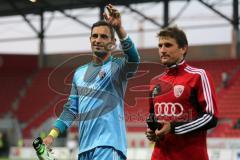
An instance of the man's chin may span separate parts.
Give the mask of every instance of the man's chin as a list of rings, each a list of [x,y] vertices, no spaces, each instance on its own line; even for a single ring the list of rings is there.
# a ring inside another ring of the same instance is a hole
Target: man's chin
[[[174,64],[174,63],[167,61],[161,61],[161,64],[168,67]]]
[[[165,60],[161,60],[161,64],[166,65],[170,64],[169,63],[169,61]]]
[[[105,51],[95,51],[93,52],[95,56],[100,57],[98,58],[102,59],[107,56],[108,53]]]

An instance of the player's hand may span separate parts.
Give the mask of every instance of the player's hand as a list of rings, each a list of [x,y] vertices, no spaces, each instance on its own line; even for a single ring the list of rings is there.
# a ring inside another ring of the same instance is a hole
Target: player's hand
[[[43,139],[43,142],[46,146],[49,151],[52,151],[52,145],[54,141],[54,138],[50,135],[49,135]]]
[[[118,29],[120,28],[122,24],[121,23],[121,16],[118,10],[110,4],[109,3],[106,7],[106,8],[108,12],[108,15],[105,11],[103,14],[105,21],[110,24],[113,28]]]
[[[162,128],[158,129],[157,128],[155,132],[156,136],[160,137],[165,135],[169,133],[170,133],[171,129],[171,123],[169,121],[161,120],[163,121],[158,121],[158,124],[159,122],[162,126]]]
[[[145,133],[145,134],[148,139],[149,140],[154,142],[158,141],[158,139],[155,133],[155,132],[148,128],[146,132]]]

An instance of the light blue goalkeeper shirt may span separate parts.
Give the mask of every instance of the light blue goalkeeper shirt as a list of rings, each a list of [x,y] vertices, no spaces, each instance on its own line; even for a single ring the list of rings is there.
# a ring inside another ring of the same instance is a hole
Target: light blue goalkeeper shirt
[[[97,65],[92,62],[77,69],[74,75],[72,85],[71,93],[66,104],[65,103],[64,109],[60,116],[54,125],[57,128],[62,132],[70,126],[74,120],[78,120],[79,134],[79,154],[90,150],[99,146],[110,146],[122,152],[125,157],[127,156],[127,150],[126,131],[124,113],[124,95],[127,84],[127,79],[132,76],[134,72],[136,72],[139,61],[139,55],[137,50],[131,39],[127,36],[125,39],[121,40],[121,45],[124,52],[125,56],[121,58],[115,58],[111,57],[101,65]]]

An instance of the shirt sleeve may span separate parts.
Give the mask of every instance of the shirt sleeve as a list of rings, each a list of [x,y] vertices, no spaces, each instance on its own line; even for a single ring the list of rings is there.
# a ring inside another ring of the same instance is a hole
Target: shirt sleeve
[[[121,73],[124,79],[126,79],[132,77],[137,70],[140,59],[138,51],[135,45],[132,41],[130,37],[128,36],[121,40],[120,39],[122,49],[125,55],[125,57],[122,63],[121,68]]]
[[[206,130],[214,127],[217,125],[218,117],[217,119],[218,113],[216,98],[216,95],[214,85],[210,75],[203,70],[202,69],[200,73],[199,71],[199,77],[196,83],[196,86],[192,93],[190,97],[190,102],[195,105],[196,108],[197,106],[198,117],[195,119],[191,121],[185,122],[171,122],[171,131],[176,134],[183,134],[195,131],[204,130]]]
[[[54,127],[58,128],[61,134],[62,133],[66,130],[66,129],[70,127],[73,121],[76,119],[78,111],[78,96],[77,87],[75,83],[74,78],[73,81],[72,86],[70,94],[68,98],[68,100],[65,104],[63,108],[63,110],[59,118],[58,118],[54,124]]]

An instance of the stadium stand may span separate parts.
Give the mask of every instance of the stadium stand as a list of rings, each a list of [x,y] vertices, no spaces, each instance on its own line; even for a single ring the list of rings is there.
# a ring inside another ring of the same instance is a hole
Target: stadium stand
[[[222,88],[218,95],[219,103],[219,116],[221,119],[220,123],[213,131],[209,136],[214,137],[240,137],[240,129],[239,125],[240,111],[239,105],[240,93],[240,72],[239,67],[237,71],[232,77],[229,87],[225,88]]]
[[[19,97],[24,94],[23,90],[27,83],[28,78],[32,76],[33,72],[34,73],[37,66],[37,61],[36,57],[32,56],[20,56],[20,57],[12,55],[2,55],[1,58],[2,62],[0,66],[0,88],[1,86],[0,95],[0,117],[9,116],[10,116],[12,112],[13,112],[18,109],[17,108],[18,97]]]
[[[13,110],[13,108],[11,106],[16,97],[18,96],[20,91],[23,88],[21,88],[26,82],[27,77],[31,74],[27,71],[22,71],[20,72],[14,69],[8,69],[7,71],[1,70],[0,73],[0,82],[1,86],[0,95],[1,99],[0,100],[0,110],[1,116],[3,116],[8,112]]]
[[[52,87],[51,89],[49,77],[51,74],[53,70],[52,68],[45,68],[40,70],[32,77],[31,81],[32,81],[31,85],[27,88],[26,92],[26,96],[22,97],[19,104],[18,110],[16,113],[16,115],[20,122],[24,123],[23,132],[23,136],[26,137],[31,137],[31,130],[37,128],[50,117],[56,116],[55,109],[56,111],[55,104],[56,104],[64,98],[64,93],[56,93],[56,92]],[[55,83],[55,87],[57,86],[61,86],[61,88],[65,88],[64,87],[63,83],[65,74],[63,73],[70,72],[65,70],[65,72],[62,72],[61,76],[57,75]]]
[[[19,104],[18,110],[16,114],[16,115],[21,122],[25,122],[29,121],[34,114],[38,113],[39,109],[44,109],[44,106],[48,105],[54,98],[55,94],[50,90],[47,84],[48,84],[48,81],[49,69],[42,69],[35,75],[34,76],[31,81],[32,81],[30,86],[26,89],[26,96],[22,97]]]

